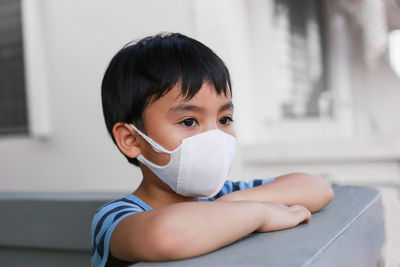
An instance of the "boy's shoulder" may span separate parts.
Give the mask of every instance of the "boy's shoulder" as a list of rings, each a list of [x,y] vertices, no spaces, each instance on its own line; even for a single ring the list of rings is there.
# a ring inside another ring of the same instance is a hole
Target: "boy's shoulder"
[[[153,209],[137,197],[131,194],[130,194],[122,198],[108,203],[99,208],[94,216],[91,229],[92,247],[92,259],[94,266],[105,266],[100,262],[106,262],[108,257],[109,248],[109,244],[112,233],[119,222],[129,215],[140,212]]]
[[[92,237],[95,237],[101,234],[104,234],[102,230],[107,229],[111,224],[116,224],[125,217],[130,214],[144,211],[153,209],[149,205],[145,203],[139,198],[131,194],[124,197],[108,203],[99,208],[94,216],[92,224]]]
[[[130,194],[122,198],[115,200],[105,204],[97,210],[94,217],[94,221],[99,220],[97,221],[101,222],[105,221],[109,216],[117,216],[121,217],[121,214],[128,211],[137,212],[144,211],[153,209],[147,204],[140,199],[132,194]]]

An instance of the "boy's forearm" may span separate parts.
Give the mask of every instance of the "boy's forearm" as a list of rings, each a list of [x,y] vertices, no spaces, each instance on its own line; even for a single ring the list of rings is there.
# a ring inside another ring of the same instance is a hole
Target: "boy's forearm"
[[[147,212],[147,219],[143,220],[143,224],[140,223],[141,216],[127,218],[120,222],[112,236],[111,245],[112,254],[120,259],[129,260],[161,261],[188,258],[204,254],[229,244],[258,229],[265,220],[265,213],[260,203],[251,201],[225,202],[194,202],[175,204],[160,209]],[[131,238],[125,234],[130,232]],[[153,217],[149,220],[149,215]]]
[[[292,205],[299,204],[304,206],[312,212],[318,211],[328,204],[334,198],[334,193],[330,185],[322,178],[302,173],[294,173],[292,174],[284,175],[276,178],[273,182],[263,185],[258,186],[253,188],[234,192],[226,195],[218,199],[220,201],[244,200],[251,201],[258,201],[275,202],[290,206]]]
[[[165,239],[164,242],[173,248],[172,251],[168,251],[167,259],[180,259],[204,254],[229,244],[258,229],[263,224],[263,211],[260,207],[259,203],[242,201],[237,203],[228,202],[212,203],[191,203],[183,204],[178,207],[171,206],[163,211],[164,214],[160,216],[160,221],[159,235]],[[177,235],[165,235],[167,230]]]

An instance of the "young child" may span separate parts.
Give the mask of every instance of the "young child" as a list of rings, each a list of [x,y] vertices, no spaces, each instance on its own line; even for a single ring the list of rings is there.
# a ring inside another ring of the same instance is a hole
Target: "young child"
[[[114,142],[130,163],[140,167],[143,175],[142,184],[130,195],[102,206],[96,213],[92,225],[92,266],[119,266],[138,261],[164,261],[188,258],[208,253],[233,242],[255,231],[264,232],[286,229],[311,220],[311,212],[319,211],[333,199],[333,189],[321,178],[301,173],[295,173],[268,179],[233,182],[226,179],[233,161],[235,149],[235,138],[233,119],[232,89],[228,70],[220,58],[202,43],[178,33],[148,37],[125,47],[115,55],[105,73],[102,85],[102,103],[107,128]]]

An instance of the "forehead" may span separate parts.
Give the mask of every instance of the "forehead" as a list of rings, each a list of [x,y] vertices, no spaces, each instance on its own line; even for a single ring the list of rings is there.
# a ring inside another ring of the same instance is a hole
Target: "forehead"
[[[191,102],[202,101],[223,100],[231,100],[231,94],[229,89],[226,90],[226,94],[225,92],[218,93],[213,84],[211,84],[207,82],[205,82],[200,89],[194,96],[189,99],[184,95],[183,95],[182,91],[179,86],[175,92],[176,100],[180,102]]]
[[[227,94],[223,93],[218,94],[213,85],[205,81],[200,89],[192,98],[188,99],[183,93],[180,85],[176,85],[166,94],[161,97],[148,106],[158,107],[162,107],[161,106],[170,108],[174,106],[185,104],[193,104],[205,106],[208,106],[224,104],[231,101],[231,95],[230,90],[227,90]]]

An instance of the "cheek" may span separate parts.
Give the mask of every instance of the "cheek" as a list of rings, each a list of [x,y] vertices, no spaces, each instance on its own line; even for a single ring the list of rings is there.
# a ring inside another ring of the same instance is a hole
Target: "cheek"
[[[151,162],[157,165],[162,166],[166,165],[169,163],[170,159],[170,155],[165,153],[158,153],[152,150],[150,151],[145,152],[147,153],[143,153],[143,156]]]
[[[168,125],[167,125],[163,127],[160,127],[152,134],[153,138],[154,142],[155,141],[163,147],[168,150],[171,151],[175,149],[182,143],[182,139],[186,137],[182,136],[182,132],[178,131],[175,127],[172,127]]]
[[[223,127],[219,129],[226,133],[231,135],[236,138],[236,133],[234,127]]]
[[[144,142],[141,146],[141,153],[146,159],[155,164],[158,165],[162,166],[168,164],[168,163],[170,159],[170,155],[166,153],[159,153],[155,151],[154,150],[151,145],[144,141]],[[158,144],[162,145],[161,143]]]
[[[150,137],[156,142],[167,150],[171,151],[177,148],[181,143],[183,138],[181,137],[179,133],[174,133],[173,129],[168,129],[158,128],[157,132],[149,133]],[[144,157],[145,157],[153,163],[158,165],[163,166],[169,163],[170,159],[170,155],[166,153],[159,153],[153,150],[152,146],[145,141],[143,141],[147,143],[145,143],[142,149],[142,153]]]

